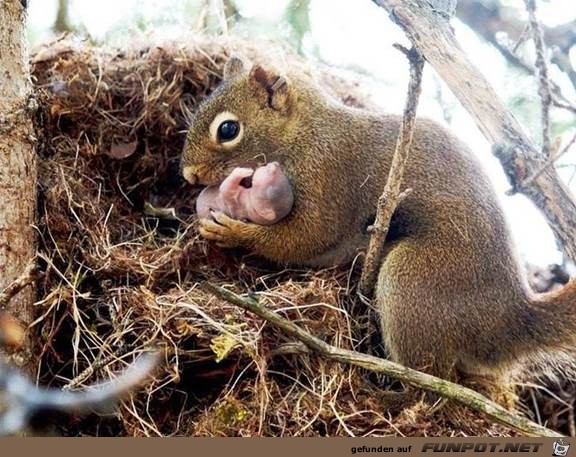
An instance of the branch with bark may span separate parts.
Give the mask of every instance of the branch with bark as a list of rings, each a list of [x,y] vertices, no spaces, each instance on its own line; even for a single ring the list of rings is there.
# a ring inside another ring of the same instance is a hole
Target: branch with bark
[[[458,44],[446,15],[434,7],[436,0],[415,0],[408,2],[400,0],[374,0],[374,2],[388,11],[393,19],[403,28],[415,47],[419,50],[446,83],[472,117],[483,134],[492,143],[494,152],[500,161],[512,186],[512,191],[523,193],[541,210],[568,257],[576,260],[576,204],[569,190],[558,176],[553,166],[546,166],[546,158],[539,153],[518,122],[504,104],[483,75],[471,62]]]
[[[526,418],[508,410],[475,391],[460,385],[404,366],[391,361],[354,351],[343,349],[333,346],[314,336],[291,321],[268,309],[258,301],[255,296],[241,296],[221,287],[205,282],[202,287],[216,296],[260,317],[302,343],[313,352],[326,359],[341,363],[353,365],[377,373],[381,373],[413,386],[438,394],[443,397],[456,401],[497,421],[530,436],[563,436],[556,432],[533,422]]]
[[[541,100],[542,147],[542,154],[547,160],[550,156],[551,151],[550,128],[550,109],[552,102],[552,98],[544,40],[541,26],[536,17],[536,4],[535,0],[525,0],[526,8],[529,14],[529,21],[535,47],[536,51],[536,64],[538,77],[539,93]]]
[[[21,276],[16,279],[2,291],[0,291],[0,311],[5,310],[8,306],[10,301],[25,288],[33,283],[38,278],[39,274],[38,267],[35,262],[30,263]]]
[[[405,167],[412,142],[418,102],[421,91],[422,75],[425,61],[422,56],[416,48],[408,50],[398,44],[394,46],[405,54],[410,64],[410,77],[407,100],[391,166],[384,190],[378,201],[375,223],[370,227],[371,237],[364,263],[359,289],[360,294],[367,297],[372,293],[382,261],[384,252],[384,246],[390,223],[393,214],[399,204],[409,193],[409,189],[400,192]]]

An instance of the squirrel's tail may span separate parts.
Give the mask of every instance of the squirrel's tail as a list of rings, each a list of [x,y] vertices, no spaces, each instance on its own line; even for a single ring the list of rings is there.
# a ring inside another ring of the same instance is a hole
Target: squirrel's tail
[[[524,310],[524,320],[523,324],[531,342],[527,342],[526,353],[531,361],[547,365],[554,364],[558,365],[567,360],[563,356],[567,356],[572,360],[566,367],[558,366],[559,370],[574,366],[574,357],[576,353],[576,280],[573,279],[559,290],[539,295],[530,300]]]

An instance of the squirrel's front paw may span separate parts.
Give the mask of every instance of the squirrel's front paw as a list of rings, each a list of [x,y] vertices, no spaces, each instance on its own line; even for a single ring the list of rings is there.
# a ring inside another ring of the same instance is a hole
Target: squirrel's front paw
[[[201,235],[206,239],[214,242],[221,247],[246,247],[249,241],[251,230],[254,224],[248,223],[233,219],[222,212],[218,211],[211,211],[211,218],[205,218],[200,220],[200,226],[199,230]]]

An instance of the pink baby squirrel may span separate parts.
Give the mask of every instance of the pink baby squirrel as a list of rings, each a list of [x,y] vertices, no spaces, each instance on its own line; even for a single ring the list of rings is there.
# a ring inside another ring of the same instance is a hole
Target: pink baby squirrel
[[[291,211],[294,201],[293,191],[290,182],[277,162],[271,162],[254,170],[247,168],[235,168],[227,178],[219,185],[210,186],[204,189],[199,195],[196,202],[196,210],[199,218],[209,218],[211,210],[220,211],[237,220],[247,220],[258,225],[271,225],[284,218]],[[252,177],[252,183],[250,187],[245,187],[242,183],[243,179]]]

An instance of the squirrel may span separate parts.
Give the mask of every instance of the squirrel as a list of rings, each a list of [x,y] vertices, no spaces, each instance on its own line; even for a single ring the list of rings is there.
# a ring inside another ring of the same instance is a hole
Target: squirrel
[[[491,182],[469,148],[436,122],[419,118],[416,122],[412,146],[404,177],[404,186],[413,190],[400,204],[392,218],[386,248],[374,293],[385,344],[392,360],[449,380],[459,376],[483,379],[490,385],[508,385],[513,375],[550,357],[571,352],[576,342],[576,281],[569,282],[562,290],[540,295],[531,292],[513,245],[509,229]],[[220,211],[200,220],[200,234],[224,247],[243,247],[275,262],[313,266],[330,266],[351,260],[369,241],[368,226],[373,222],[378,199],[386,182],[402,120],[400,116],[348,107],[324,92],[310,75],[298,69],[285,74],[259,64],[252,66],[234,55],[226,62],[221,85],[195,109],[182,154],[182,175],[192,184],[217,185],[236,167],[252,167],[272,161],[279,163],[293,185],[294,203],[291,213],[275,224],[266,226],[235,220]]]

